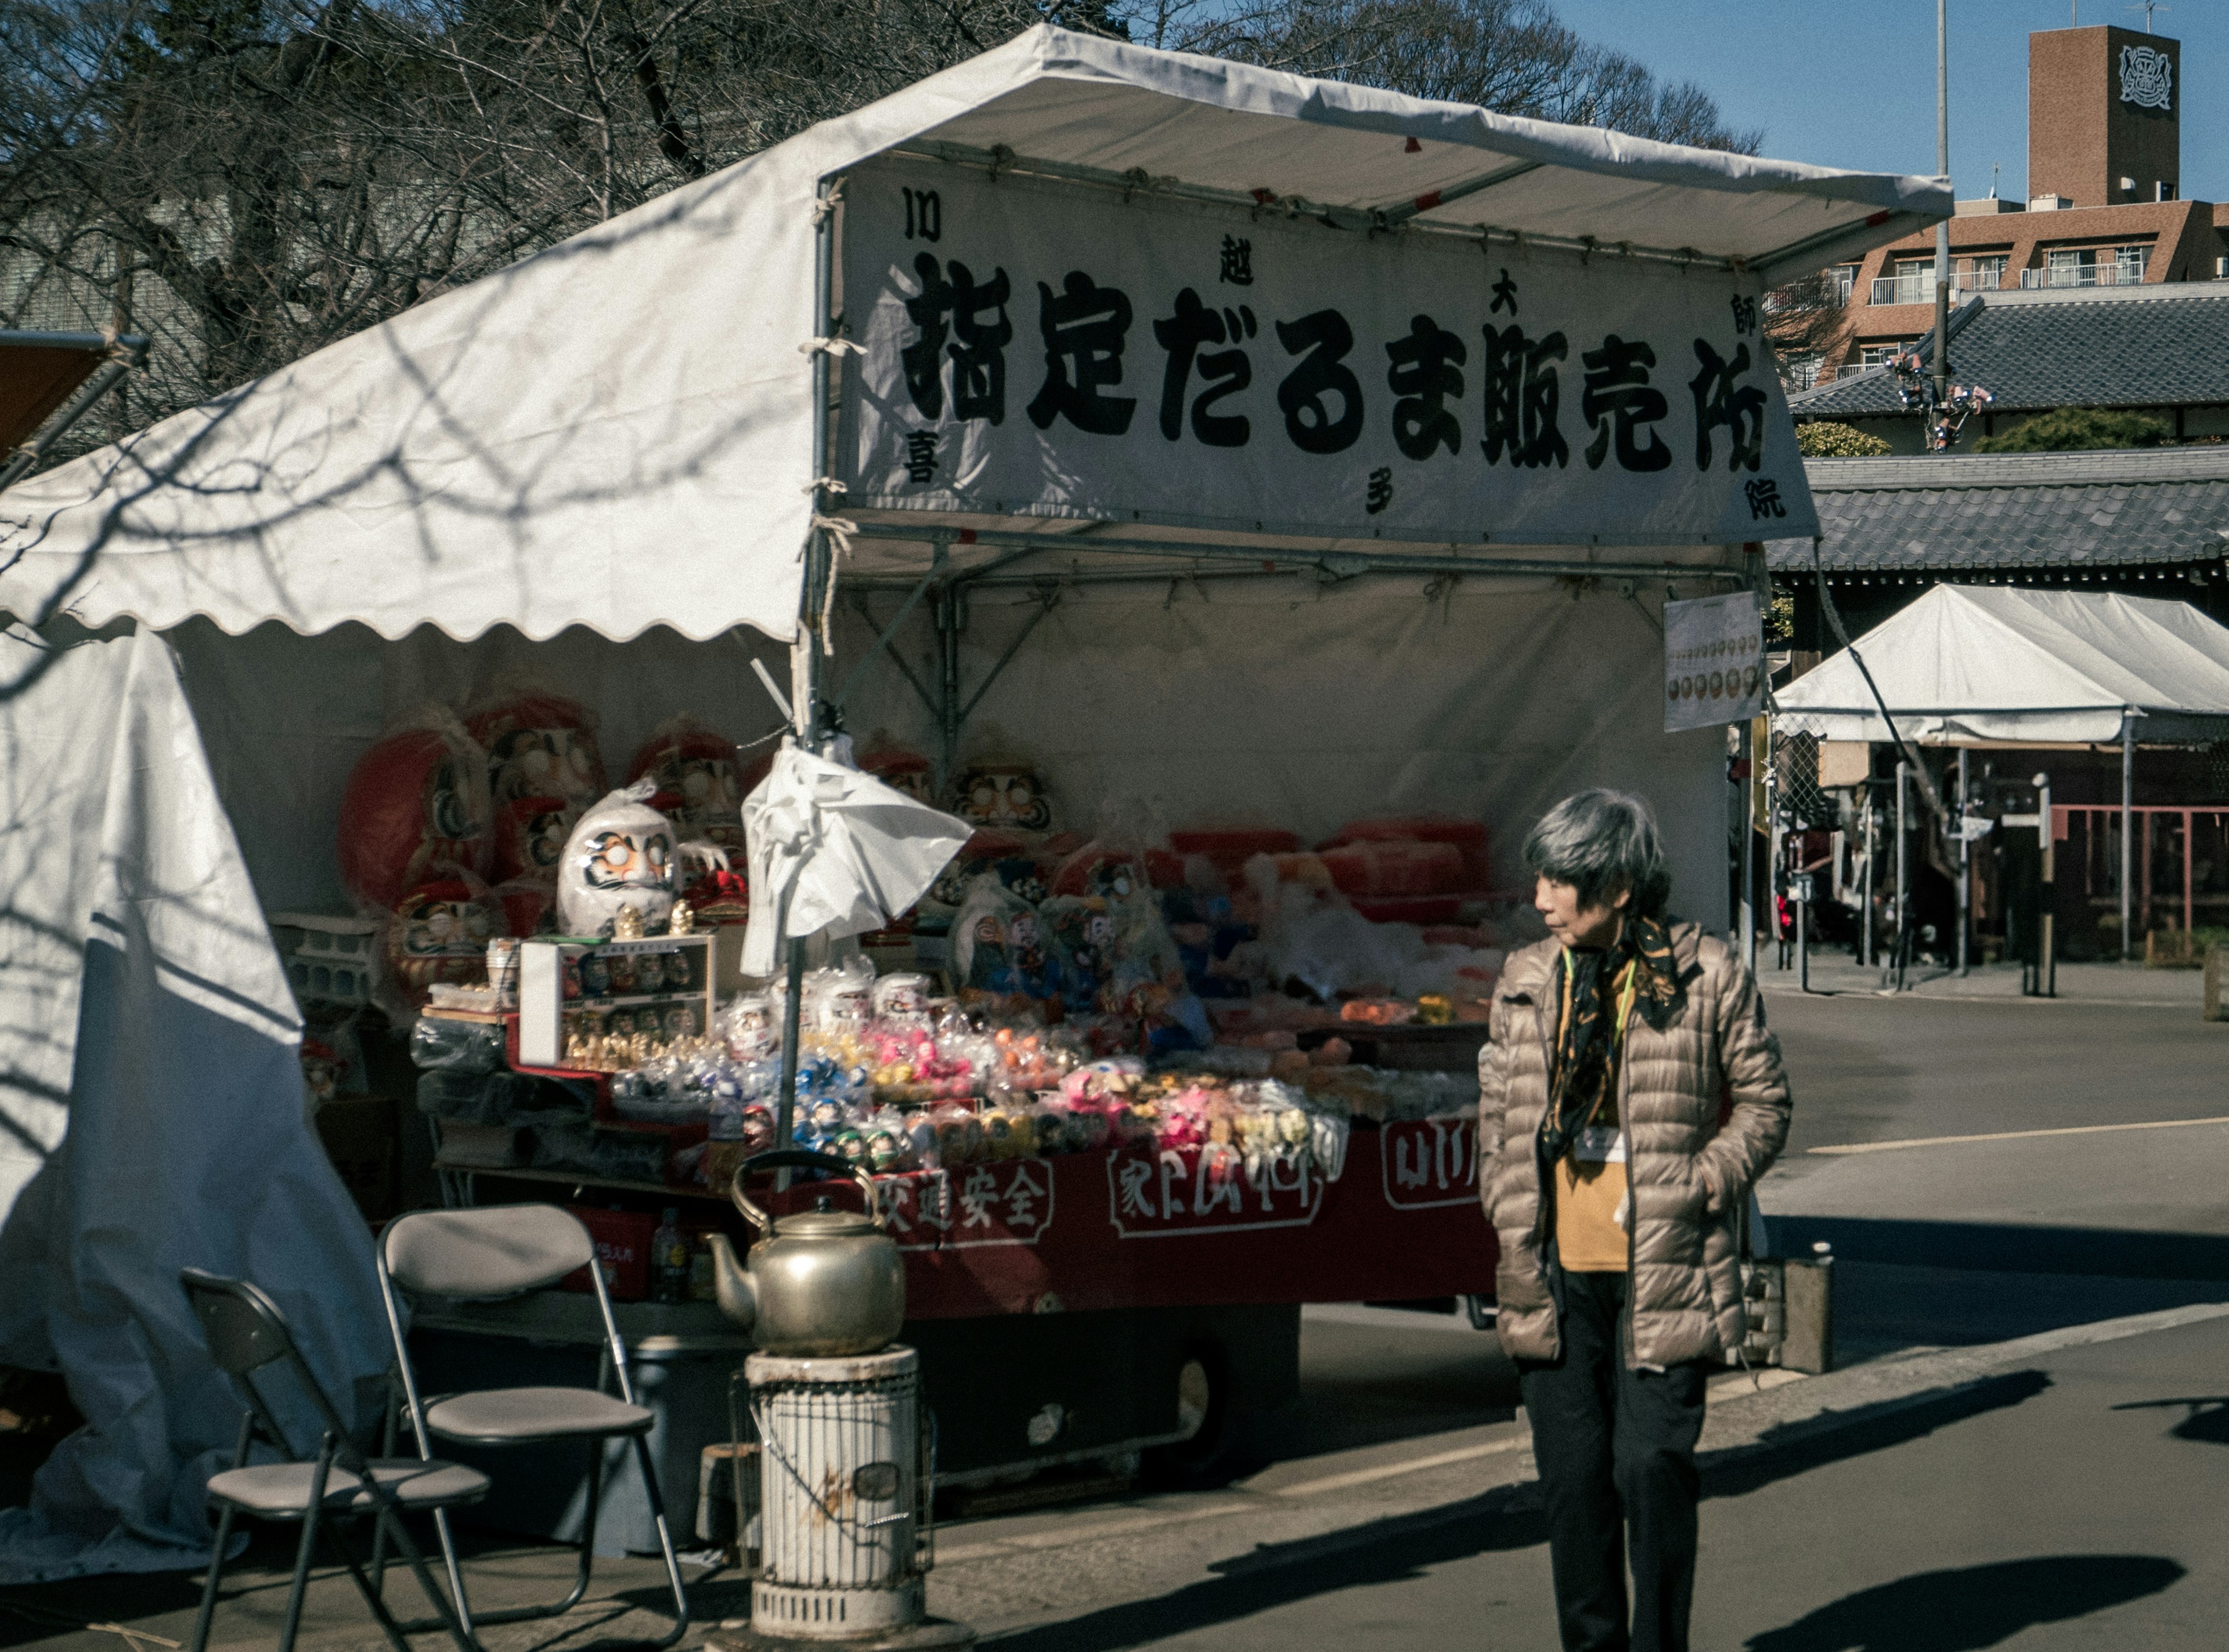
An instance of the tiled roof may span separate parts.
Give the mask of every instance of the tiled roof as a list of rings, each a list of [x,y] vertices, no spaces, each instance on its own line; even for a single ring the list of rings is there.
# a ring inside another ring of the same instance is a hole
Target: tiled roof
[[[1974,569],[2078,569],[2229,559],[2229,445],[2148,450],[2046,454],[1808,460],[1805,466],[1823,537],[1820,559],[1829,570],[1901,571]],[[1777,541],[1768,546],[1768,562],[1775,570],[1809,570],[1813,562],[1808,541]]]
[[[2123,408],[2229,403],[2229,280],[2110,288],[1974,294],[1951,318],[1950,356],[1953,378],[1988,388],[1996,412],[2026,412],[2072,406]],[[1884,369],[1858,374],[1789,396],[1790,409],[1797,418],[1834,419],[1900,412],[1902,406],[1892,376]],[[1921,357],[1931,364],[1931,330]]]

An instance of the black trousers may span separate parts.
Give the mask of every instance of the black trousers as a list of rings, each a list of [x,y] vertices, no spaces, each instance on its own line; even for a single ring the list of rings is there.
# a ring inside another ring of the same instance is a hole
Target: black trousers
[[[1563,1276],[1562,1357],[1552,1362],[1519,1361],[1519,1385],[1545,1499],[1562,1647],[1571,1652],[1686,1652],[1697,1543],[1699,1478],[1693,1456],[1705,1415],[1705,1369],[1693,1363],[1656,1372],[1628,1369],[1624,1356],[1626,1275],[1615,1273],[1567,1273]],[[1629,1633],[1625,1572],[1628,1559],[1633,1584]]]

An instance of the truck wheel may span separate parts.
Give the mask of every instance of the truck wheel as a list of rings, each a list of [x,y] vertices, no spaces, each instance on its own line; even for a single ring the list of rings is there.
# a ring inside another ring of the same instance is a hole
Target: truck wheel
[[[1191,1430],[1185,1439],[1151,1449],[1144,1454],[1143,1473],[1148,1482],[1180,1490],[1203,1488],[1226,1483],[1252,1466],[1243,1410],[1236,1405],[1230,1363],[1220,1347],[1202,1343],[1187,1346],[1175,1373],[1179,1427]]]

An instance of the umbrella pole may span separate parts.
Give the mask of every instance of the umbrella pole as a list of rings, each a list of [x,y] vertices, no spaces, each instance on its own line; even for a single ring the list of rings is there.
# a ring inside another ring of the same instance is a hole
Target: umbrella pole
[[[2122,733],[2122,775],[2120,866],[2120,910],[2121,956],[2125,962],[2133,957],[2131,897],[2133,842],[2131,833],[2133,782],[2134,718],[2124,712]]]
[[[1956,974],[1963,978],[1969,971],[1969,935],[1971,925],[1971,839],[1964,827],[1970,800],[1969,763],[1969,749],[1962,746],[1958,754],[1958,783],[1960,835],[1957,916],[1958,923]]]

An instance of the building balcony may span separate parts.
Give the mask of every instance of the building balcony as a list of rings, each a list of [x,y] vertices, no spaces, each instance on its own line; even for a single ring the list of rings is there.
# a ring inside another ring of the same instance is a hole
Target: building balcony
[[[2020,285],[2023,289],[2079,288],[2142,284],[2145,272],[2142,263],[2110,261],[2085,265],[2062,265],[2021,270]]]
[[[1932,267],[1920,273],[1877,278],[1870,285],[1869,304],[1875,305],[1932,304],[1935,295],[1935,276]],[[1995,269],[1953,271],[1951,286],[1953,293],[1998,290],[2001,285],[2001,273]]]

